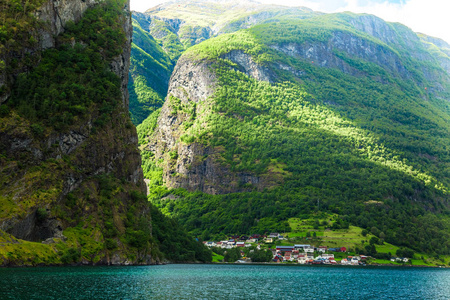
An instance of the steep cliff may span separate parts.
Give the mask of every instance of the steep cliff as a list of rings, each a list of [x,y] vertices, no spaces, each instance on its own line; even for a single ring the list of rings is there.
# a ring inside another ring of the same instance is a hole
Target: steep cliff
[[[288,16],[294,16],[298,19],[309,18],[320,14],[304,7],[291,8],[275,5],[265,5],[252,1],[177,1],[176,3],[168,2],[149,9],[145,13],[133,12],[134,40],[132,55],[129,87],[131,104],[130,109],[133,121],[136,125],[141,123],[152,112],[161,107],[167,94],[169,81],[173,68],[181,54],[187,49],[213,37],[271,21],[275,21]]]
[[[144,159],[144,171],[151,181],[150,194],[153,202],[168,214],[176,216],[195,234],[244,233],[286,229],[288,218],[326,213],[338,214],[344,221],[366,228],[378,228],[388,242],[422,251],[448,254],[450,249],[448,230],[449,190],[448,167],[450,76],[434,53],[425,47],[417,35],[406,27],[387,23],[374,16],[346,14],[319,15],[305,20],[289,18],[213,38],[190,48],[179,59],[172,75],[165,104],[151,119],[153,123],[139,128]],[[440,232],[431,236],[423,236],[418,232]],[[147,134],[140,132],[144,128],[148,129]],[[439,245],[431,249],[430,244]]]
[[[7,62],[21,51],[38,59],[22,68],[9,69],[6,101],[0,107],[0,212],[1,245],[0,253],[1,265],[77,263],[94,264],[147,264],[158,262],[158,249],[151,236],[150,209],[146,199],[136,131],[129,118],[127,86],[132,30],[128,1],[110,1],[106,2],[69,0],[57,2],[51,1],[43,3],[35,11],[36,23],[43,25],[35,28],[34,36],[40,37],[32,50],[26,45],[17,51],[1,52]]]

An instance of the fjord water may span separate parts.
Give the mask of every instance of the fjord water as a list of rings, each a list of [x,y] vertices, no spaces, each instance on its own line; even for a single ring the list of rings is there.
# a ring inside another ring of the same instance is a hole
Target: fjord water
[[[161,266],[125,267],[51,267],[0,269],[0,299],[273,299],[296,299],[307,297],[326,299],[450,299],[450,269],[414,268],[360,267],[296,266],[264,265],[163,265]]]

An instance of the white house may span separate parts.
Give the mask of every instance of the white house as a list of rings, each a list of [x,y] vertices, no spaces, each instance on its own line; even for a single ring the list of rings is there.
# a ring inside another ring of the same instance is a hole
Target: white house
[[[314,248],[310,246],[309,247],[305,247],[303,248],[305,253],[314,253]]]
[[[323,253],[325,253],[327,251],[327,247],[325,246],[321,246],[317,248],[317,251]]]
[[[302,250],[306,247],[310,247],[309,243],[308,245],[304,244],[295,244],[294,247],[296,250],[300,250],[300,249]]]
[[[308,260],[308,258],[306,254],[305,253],[301,253],[299,254],[298,255],[297,260],[299,264],[305,264]]]
[[[245,247],[245,242],[236,242],[236,247]]]
[[[217,243],[213,242],[210,241],[206,243],[206,246],[210,247],[214,247],[217,245],[215,244]]]

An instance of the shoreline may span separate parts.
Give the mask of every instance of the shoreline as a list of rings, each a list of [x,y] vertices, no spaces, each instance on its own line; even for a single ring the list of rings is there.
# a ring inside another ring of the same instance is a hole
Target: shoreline
[[[165,263],[143,264],[80,264],[42,264],[33,266],[27,265],[4,265],[0,266],[0,269],[12,269],[27,268],[50,267],[123,267],[136,267],[172,265],[254,265],[268,266],[311,267],[329,267],[368,268],[382,267],[405,268],[427,268],[450,269],[450,267],[446,266],[411,265],[378,264],[354,265],[342,265],[338,264],[334,265],[324,264],[301,264],[287,263],[255,262],[238,263],[236,262],[210,262],[206,263],[196,262],[163,262]]]
[[[444,266],[440,266],[418,265],[406,265],[384,264],[377,264],[355,265],[345,265],[337,264],[333,265],[329,264],[305,264],[283,263],[276,263],[266,262],[268,263],[258,262],[235,263],[227,262],[216,262],[212,263],[205,263],[208,264],[241,265],[258,265],[289,266],[294,266],[317,267],[349,267],[353,268],[364,267],[384,267],[407,268],[433,268],[446,269],[450,269],[450,267]]]

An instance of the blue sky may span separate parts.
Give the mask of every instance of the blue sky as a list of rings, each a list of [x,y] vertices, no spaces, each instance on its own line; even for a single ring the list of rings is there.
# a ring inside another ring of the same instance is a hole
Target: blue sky
[[[329,13],[336,12],[349,11],[357,13],[366,13],[373,14],[387,21],[394,22],[399,22],[409,27],[414,31],[423,33],[443,39],[450,44],[450,1],[446,0],[256,0],[263,3],[291,6],[305,6],[314,10]],[[131,10],[144,11],[168,0],[131,0]]]

